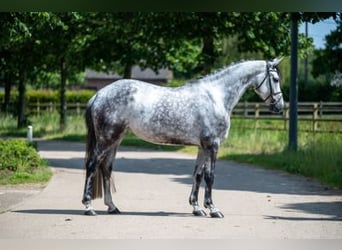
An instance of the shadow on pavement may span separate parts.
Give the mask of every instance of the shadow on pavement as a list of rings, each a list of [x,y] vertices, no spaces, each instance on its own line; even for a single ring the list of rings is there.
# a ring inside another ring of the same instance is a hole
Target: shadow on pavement
[[[121,214],[117,215],[108,214],[107,211],[99,210],[95,211],[98,215],[119,216],[152,216],[163,217],[167,216],[178,217],[192,217],[194,216],[190,213],[177,213],[173,212],[155,211],[148,212],[146,211],[142,212],[136,211],[121,211]],[[64,209],[30,209],[28,210],[15,210],[11,212],[15,213],[36,214],[57,215],[76,215],[85,216],[84,214],[84,210]]]
[[[301,176],[297,176],[274,170],[266,170],[261,168],[219,160],[217,163],[216,170],[214,188],[220,190],[243,191],[248,191],[261,193],[276,194],[311,195],[332,195],[341,194],[340,191],[334,190],[322,185],[315,181]],[[158,175],[175,175],[169,179],[182,184],[192,185],[192,175],[195,161],[191,159],[171,159],[165,158],[133,159],[119,158],[115,160],[114,172],[149,174]],[[44,158],[49,162],[49,166],[83,170],[84,166],[84,158],[78,158],[62,159]]]

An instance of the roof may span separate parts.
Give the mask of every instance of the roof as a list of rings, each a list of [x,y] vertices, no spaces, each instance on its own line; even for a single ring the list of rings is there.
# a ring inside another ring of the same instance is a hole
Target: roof
[[[162,69],[158,70],[158,73],[155,73],[152,69],[148,68],[144,70],[143,70],[138,66],[133,66],[132,71],[132,78],[144,80],[145,79],[163,79],[168,80],[172,79],[172,71],[168,69]],[[89,69],[87,69],[85,78],[88,79],[117,79],[124,78],[114,72],[104,73],[106,72],[99,72]]]

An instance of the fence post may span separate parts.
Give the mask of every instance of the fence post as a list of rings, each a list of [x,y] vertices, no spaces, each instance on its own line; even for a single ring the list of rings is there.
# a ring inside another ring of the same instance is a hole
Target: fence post
[[[312,127],[314,134],[317,130],[318,120],[317,121],[318,117],[318,105],[319,104],[315,103],[313,105],[313,129]]]
[[[53,106],[52,102],[49,102],[48,109],[49,112],[51,113],[53,110]]]
[[[38,99],[36,105],[37,105],[36,107],[36,111],[38,118],[40,115],[40,103]]]
[[[34,142],[33,141],[33,129],[32,125],[30,125],[28,126],[27,137],[27,141],[30,143]]]
[[[256,105],[255,103],[255,130],[258,126],[259,112],[260,111],[258,102]]]
[[[320,104],[319,111],[320,109],[319,114],[320,118],[322,118],[323,114],[323,102],[321,101],[320,100]]]
[[[80,104],[78,101],[76,104],[76,111],[77,115],[80,115]]]

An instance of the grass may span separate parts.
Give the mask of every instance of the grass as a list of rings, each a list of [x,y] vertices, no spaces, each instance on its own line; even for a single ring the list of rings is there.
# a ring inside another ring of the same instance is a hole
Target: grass
[[[35,145],[29,143],[25,140],[17,139],[8,139],[6,140],[0,140],[0,184],[4,185],[13,184],[36,183],[44,183],[48,181],[52,175],[51,170],[47,166],[46,162],[40,158]]]
[[[31,172],[21,171],[13,173],[8,171],[0,171],[0,185],[12,185],[19,184],[38,183],[45,183],[49,181],[52,176],[52,172],[51,171],[48,167],[44,166],[40,166],[38,169]]]
[[[249,163],[267,168],[283,170],[290,173],[304,175],[302,176],[312,177],[320,181],[333,187],[342,188],[342,141],[340,135],[326,134],[321,134],[313,136],[309,133],[304,133],[299,136],[300,144],[296,152],[287,149],[287,140],[282,140],[283,135],[273,135],[278,138],[274,147],[267,145],[271,142],[272,135],[269,135],[265,130],[262,137],[249,136],[249,138],[240,138],[250,141],[250,144],[260,144],[260,150],[255,149],[253,146],[250,146],[243,151],[232,148],[231,152],[224,149],[220,158]]]
[[[258,121],[258,128],[254,129],[249,129],[254,127],[254,120],[233,119],[232,122],[229,137],[221,146],[219,152],[219,158],[224,159],[247,163],[268,168],[277,169],[314,178],[333,187],[342,188],[342,133],[315,133],[298,131],[298,151],[295,152],[287,150],[288,139],[288,135],[287,131],[279,130],[267,130],[261,129],[267,127],[283,127],[283,121]],[[50,139],[60,139],[72,141],[85,141],[85,135],[86,131],[83,116],[68,116],[68,124],[66,129],[63,133],[59,132],[59,116],[55,113],[39,116],[37,117],[32,117],[31,121],[33,126],[34,136]],[[197,154],[197,147],[169,146],[162,146],[142,141],[131,133],[127,133],[121,145],[145,147],[154,149],[180,151],[192,154]],[[15,121],[10,117],[0,121],[0,133],[9,135],[26,136],[26,129],[17,131],[15,128]],[[309,124],[300,121],[298,125],[299,129],[309,127]],[[331,126],[341,126],[341,124],[334,124]]]

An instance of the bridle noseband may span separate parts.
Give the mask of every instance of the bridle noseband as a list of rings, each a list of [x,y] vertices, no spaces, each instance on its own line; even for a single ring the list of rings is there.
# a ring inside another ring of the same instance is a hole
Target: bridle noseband
[[[270,72],[276,72],[278,73],[276,69],[274,67],[270,68],[267,62],[266,64],[266,74],[264,78],[260,84],[254,89],[257,90],[266,82],[266,79],[268,79],[268,83],[270,91],[270,94],[263,100],[264,102],[271,98],[271,104],[275,104],[280,101],[280,99],[276,100],[275,98],[274,100],[274,96],[276,96],[283,93],[279,92],[274,92],[272,86]]]

